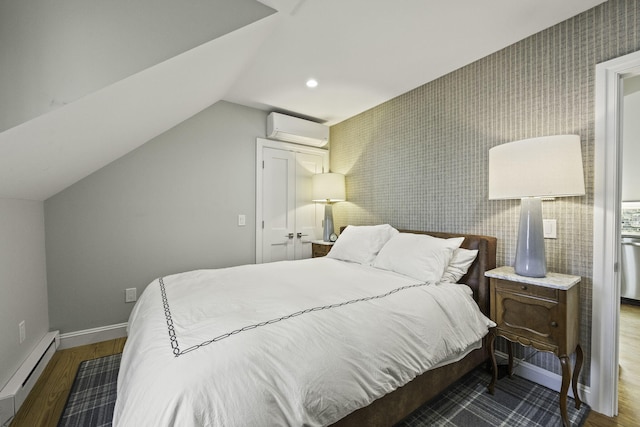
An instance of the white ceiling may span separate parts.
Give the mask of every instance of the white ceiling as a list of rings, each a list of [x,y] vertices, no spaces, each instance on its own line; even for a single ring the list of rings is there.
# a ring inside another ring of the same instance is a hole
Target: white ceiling
[[[260,0],[278,12],[86,95],[0,133],[0,197],[44,200],[221,99],[268,110],[276,110],[335,124],[599,4],[605,0],[395,0]],[[320,85],[312,90],[305,87],[305,80],[315,77]],[[231,9],[234,1],[219,1]],[[182,29],[172,26],[169,31],[180,33]]]
[[[290,112],[332,125],[344,120],[578,14],[604,1],[600,0],[364,0],[282,0],[278,3],[297,4],[292,14],[287,15],[261,48],[251,65],[224,98],[230,101],[263,109]],[[319,86],[311,91],[304,84],[311,76],[319,81]],[[278,10],[281,6],[265,0],[264,3]]]

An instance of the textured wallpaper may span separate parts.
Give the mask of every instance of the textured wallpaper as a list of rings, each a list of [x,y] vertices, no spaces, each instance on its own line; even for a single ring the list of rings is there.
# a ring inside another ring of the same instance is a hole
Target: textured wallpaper
[[[640,49],[640,0],[612,0],[332,127],[331,132],[331,171],[347,174],[347,201],[334,206],[336,225],[389,223],[398,228],[494,235],[498,238],[498,265],[513,265],[520,201],[488,201],[488,152],[491,147],[514,140],[557,134],[578,134],[581,138],[587,196],[543,201],[543,218],[557,219],[558,239],[545,239],[548,270],[581,276],[581,342],[587,354],[580,381],[590,385],[591,310],[593,223],[594,85],[596,64]],[[530,362],[559,374],[561,365],[551,354],[539,353],[531,356]],[[529,357],[533,350],[519,348],[517,355]]]

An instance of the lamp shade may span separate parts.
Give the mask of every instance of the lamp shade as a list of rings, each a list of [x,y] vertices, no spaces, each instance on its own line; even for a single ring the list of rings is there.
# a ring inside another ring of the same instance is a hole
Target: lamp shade
[[[585,191],[580,139],[579,135],[557,135],[527,139],[500,145],[489,150],[489,199],[511,199],[527,197],[552,197],[585,195]]]
[[[325,173],[321,174],[312,175],[312,201],[317,202],[338,202],[346,200],[345,177],[343,174],[335,173]]]

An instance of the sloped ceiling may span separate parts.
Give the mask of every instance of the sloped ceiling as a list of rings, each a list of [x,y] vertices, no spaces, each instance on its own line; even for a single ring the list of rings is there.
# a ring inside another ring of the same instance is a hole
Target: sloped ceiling
[[[44,200],[83,178],[220,100],[243,67],[275,24],[276,17],[268,17],[257,23],[216,39],[143,71],[71,103],[0,134],[0,193],[1,197],[37,200]]]
[[[269,110],[288,112],[332,125],[603,2],[599,0],[490,0],[482,3],[475,0],[405,0],[398,2],[380,0],[193,0],[186,4],[169,0],[108,1],[88,0],[68,0],[61,2],[8,0],[0,3],[0,132],[0,197],[44,200],[221,99]],[[312,76],[321,84],[312,91],[303,85]]]
[[[186,2],[171,0],[64,0],[60,1],[38,0],[3,0],[0,4],[0,59],[2,66],[0,77],[0,132],[77,100],[87,95],[274,13],[274,10],[254,0],[190,0]]]
[[[252,0],[190,0],[190,13],[178,13],[180,2],[151,0],[106,2],[71,0],[77,8],[64,11],[75,16],[75,20],[55,9],[50,19],[67,18],[56,30],[36,37],[29,46],[43,50],[37,59],[26,48],[20,53],[35,64],[14,69],[10,80],[37,86],[34,97],[13,91],[7,74],[2,73],[2,112],[26,105],[22,110],[21,123],[0,133],[0,197],[39,200],[46,199],[220,100],[276,25],[279,17],[273,10]],[[37,26],[41,20],[40,11],[22,10],[15,15],[36,16],[32,20],[22,19],[18,26],[29,23]],[[4,57],[15,54],[15,48],[0,38]],[[12,20],[5,13],[10,2],[1,2],[2,24]],[[68,3],[43,1],[33,2],[42,5]],[[59,62],[49,58],[56,52],[60,53]],[[31,68],[37,64],[45,68],[35,72]],[[145,17],[152,14],[159,23]],[[65,40],[52,43],[48,38]]]

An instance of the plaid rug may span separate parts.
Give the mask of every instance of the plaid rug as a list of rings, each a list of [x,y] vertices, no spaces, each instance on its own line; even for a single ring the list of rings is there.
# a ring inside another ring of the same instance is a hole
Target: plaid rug
[[[445,392],[421,407],[395,427],[424,427],[428,426],[449,427],[492,427],[496,426],[511,427],[539,427],[562,426],[559,405],[559,393],[547,388],[514,375],[512,379],[505,377],[496,382],[494,395],[488,394],[487,387],[491,379],[489,373],[479,367],[448,388]],[[567,398],[568,415],[570,426],[583,426],[590,409],[583,401],[580,411],[575,409],[575,399]]]
[[[84,361],[80,364],[66,404],[57,427],[107,427],[112,425],[112,418],[116,400],[117,380],[122,354],[116,354],[100,358]]]
[[[520,427],[539,427],[562,426],[559,410],[558,393],[519,377],[503,378],[496,383],[494,396],[486,392],[491,375],[479,368],[465,376],[439,396],[413,413],[395,427],[469,427],[499,426]],[[111,427],[116,397],[117,379],[121,354],[85,361],[80,365],[58,427]],[[583,426],[590,409],[584,402],[580,411],[575,410],[573,399],[568,398],[568,415],[571,426]]]

